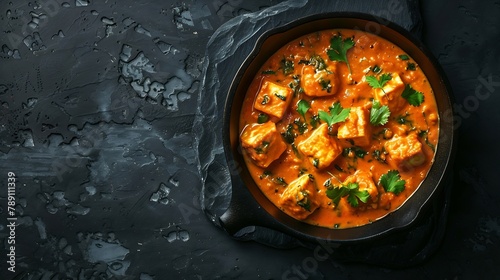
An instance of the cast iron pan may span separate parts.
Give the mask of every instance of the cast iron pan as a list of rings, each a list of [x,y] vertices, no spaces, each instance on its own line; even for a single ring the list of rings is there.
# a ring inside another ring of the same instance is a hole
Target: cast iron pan
[[[393,23],[365,14],[357,13],[324,13],[302,18],[266,32],[259,38],[253,50],[235,75],[227,96],[224,114],[223,141],[228,166],[238,166],[237,170],[231,172],[232,196],[229,208],[220,218],[222,226],[229,234],[233,235],[243,228],[249,226],[260,226],[270,228],[304,240],[323,240],[342,243],[370,240],[410,226],[430,203],[444,187],[445,178],[450,168],[455,146],[453,122],[453,116],[450,87],[440,66],[427,48],[409,32]],[[296,38],[317,31],[335,28],[358,29],[376,34],[399,46],[416,61],[427,77],[433,89],[440,115],[440,132],[434,162],[426,178],[410,198],[398,209],[373,223],[358,227],[342,229],[330,229],[306,224],[290,217],[269,201],[254,182],[245,166],[239,142],[239,117],[246,90],[262,64],[281,47]]]

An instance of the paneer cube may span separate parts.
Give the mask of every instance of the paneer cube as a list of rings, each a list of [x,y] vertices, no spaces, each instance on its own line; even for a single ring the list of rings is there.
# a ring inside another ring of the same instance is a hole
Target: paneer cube
[[[279,158],[286,149],[286,144],[283,140],[279,132],[277,131],[275,123],[269,121],[262,124],[252,124],[245,126],[240,136],[242,147],[246,153],[254,162],[258,166],[265,168],[269,166],[273,161]]]
[[[373,180],[373,177],[370,171],[357,170],[354,174],[347,177],[344,181],[344,185],[348,184],[349,183],[357,183],[359,187],[359,191],[362,191],[366,190],[369,194],[372,202],[374,202],[378,201],[378,190]]]
[[[385,143],[384,146],[385,149],[388,153],[387,161],[395,168],[397,168],[403,171],[409,171],[418,166],[422,165],[426,160],[426,158],[420,142],[416,133],[412,133],[408,135],[403,137],[396,135]]]
[[[331,66],[327,69],[321,70],[317,70],[315,66],[304,66],[302,70],[302,79],[301,77],[302,88],[304,89],[304,93],[309,96],[332,96],[337,92],[339,83],[339,79],[335,71],[331,70],[336,70],[336,66]]]
[[[277,119],[281,119],[292,101],[293,93],[292,89],[289,87],[279,85],[269,81],[265,81],[262,86],[258,94],[255,99],[254,108],[277,118]]]
[[[315,185],[313,177],[309,174],[305,174],[290,183],[283,192],[278,202],[280,207],[284,212],[297,219],[302,220],[306,218],[316,210],[319,206],[316,196],[318,191]]]
[[[374,98],[379,101],[383,105],[387,105],[392,112],[396,112],[404,106],[404,100],[401,95],[405,87],[405,85],[397,73],[392,73],[391,78],[383,87],[374,90]]]
[[[369,120],[368,111],[363,108],[359,107],[351,107],[349,115],[345,122],[342,123],[339,127],[337,137],[340,139],[352,140],[356,146],[365,146],[370,144],[371,133],[370,128]]]
[[[336,139],[328,134],[328,126],[325,122],[312,132],[312,133],[307,139],[298,144],[298,148],[303,154],[307,156],[315,168],[322,169],[329,166],[342,152],[342,148]]]

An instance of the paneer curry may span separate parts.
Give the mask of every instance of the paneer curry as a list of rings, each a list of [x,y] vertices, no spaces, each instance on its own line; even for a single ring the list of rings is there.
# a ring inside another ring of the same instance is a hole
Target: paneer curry
[[[376,35],[347,28],[321,31],[303,36],[287,44],[270,57],[260,69],[247,90],[240,117],[240,142],[246,164],[255,182],[265,195],[280,209],[292,217],[310,224],[331,228],[345,228],[359,226],[376,221],[401,206],[419,186],[426,176],[433,162],[439,131],[439,115],[431,86],[416,62],[398,46]]]

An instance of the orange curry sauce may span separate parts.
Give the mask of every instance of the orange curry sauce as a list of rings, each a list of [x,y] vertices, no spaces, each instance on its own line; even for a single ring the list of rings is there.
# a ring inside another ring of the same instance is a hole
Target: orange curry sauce
[[[276,52],[262,67],[248,88],[240,117],[240,139],[246,164],[254,180],[262,191],[276,206],[289,215],[310,224],[331,228],[344,228],[358,226],[373,222],[398,208],[415,191],[426,176],[433,160],[438,137],[439,117],[433,92],[424,74],[414,60],[392,43],[378,36],[360,31],[344,29],[335,29],[308,34],[289,43]],[[342,109],[349,109],[348,117],[332,125],[320,117],[320,110],[330,114],[330,108],[339,102]],[[329,55],[336,48],[330,44],[334,41],[347,48],[349,39],[355,44],[346,51],[347,63]],[[370,122],[370,115],[375,102],[389,112],[388,121]],[[387,177],[390,171],[394,183],[404,179],[404,190],[395,191],[386,189],[380,180],[384,173]],[[328,189],[353,187],[352,192],[346,192],[336,202],[328,195]],[[369,76],[382,83],[381,89],[368,83]],[[355,192],[363,192],[366,202],[355,196]],[[416,96],[424,97],[419,101],[408,101]],[[302,111],[297,106],[302,102]]]

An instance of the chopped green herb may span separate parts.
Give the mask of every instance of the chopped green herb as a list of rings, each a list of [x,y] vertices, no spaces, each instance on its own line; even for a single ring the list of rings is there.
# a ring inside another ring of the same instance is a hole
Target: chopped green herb
[[[432,150],[433,151],[435,151],[435,145],[431,143],[430,142],[428,138],[428,130],[421,130],[418,135],[419,137],[423,138],[425,142]]]
[[[413,127],[413,123],[409,118],[410,114],[407,112],[406,111],[405,115],[401,115],[396,117],[395,120],[400,124],[406,124],[410,126],[411,127]]]
[[[409,60],[409,56],[405,54],[402,54],[398,56],[400,59],[404,61]]]
[[[411,87],[411,86],[412,85],[406,84],[401,96],[408,101],[409,104],[413,106],[420,106],[424,101],[424,97],[423,93],[416,90]]]
[[[308,170],[305,168],[300,168],[299,170],[298,177],[299,177],[305,174]]]
[[[328,126],[330,126],[336,123],[345,121],[347,118],[350,112],[350,108],[342,108],[341,104],[337,101],[330,109],[330,113],[320,110],[318,113],[320,119],[326,122],[327,122]]]
[[[307,128],[307,123],[301,121],[300,118],[298,118],[294,120],[294,124],[298,125],[297,126],[297,128],[300,134],[302,134],[307,131],[308,127]]]
[[[298,61],[298,65],[299,64],[309,65],[310,63],[310,61],[309,60],[301,59]]]
[[[319,79],[319,83],[320,85],[322,90],[324,90],[329,93],[331,92],[332,87],[330,83],[330,80],[326,80],[326,79],[321,78]]]
[[[263,113],[261,113],[258,115],[257,122],[260,124],[267,122],[269,119],[268,115]]]
[[[347,58],[347,51],[354,46],[355,42],[354,44],[353,38],[347,38],[343,41],[341,36],[340,34],[338,35],[333,37],[330,41],[330,47],[327,51],[328,57],[329,55],[330,60],[335,61],[339,61],[344,62],[348,65],[349,73],[353,73],[351,71],[350,65]]]
[[[379,79],[378,79],[374,76],[366,76],[366,80],[371,87],[375,89],[381,89],[383,90],[384,85],[392,79],[392,75],[389,73],[385,73],[381,75]]]
[[[309,196],[307,192],[302,190],[301,193],[303,197],[302,199],[297,201],[297,205],[301,206],[303,208],[308,211],[310,211],[310,203]]]
[[[292,73],[293,73],[294,69],[294,64],[292,60],[289,60],[285,58],[283,58],[280,62],[281,67],[284,75],[288,75]]]
[[[411,62],[408,62],[407,65],[406,70],[415,71],[416,69],[416,64]]]
[[[259,154],[264,154],[268,152],[269,147],[270,143],[266,141],[263,141],[262,144],[255,148],[256,153]]]
[[[270,176],[272,176],[272,172],[268,170],[264,170],[264,172],[258,177],[261,179],[266,178]]]
[[[310,121],[310,123],[313,129],[315,129],[317,126],[320,120],[319,115],[313,115]]]
[[[332,183],[331,182],[331,178],[328,178],[324,183],[323,185],[328,188],[333,187]]]
[[[344,157],[348,157],[348,156],[352,151],[356,157],[359,158],[364,158],[365,155],[369,153],[368,152],[357,146],[351,146],[353,147],[348,147],[343,149],[342,154]]]
[[[275,74],[277,73],[273,70],[265,70],[261,72],[263,75],[270,75]]]
[[[263,105],[267,104],[270,100],[270,97],[267,95],[263,95],[263,100],[261,102],[262,106]]]
[[[287,127],[286,131],[282,133],[281,134],[285,141],[286,142],[289,144],[293,144],[294,141],[296,136],[294,132],[293,131],[293,125],[291,124],[290,123]]]
[[[325,62],[321,56],[317,55],[312,55],[309,61],[308,65],[313,65],[318,70],[324,70],[328,67],[327,66]]]
[[[276,184],[284,186],[286,186],[289,184],[283,179],[285,178],[279,177],[275,177],[277,178],[273,178],[275,179],[273,180]]]
[[[343,172],[345,171],[337,164],[334,165],[334,166],[338,171]]]
[[[380,162],[385,164],[386,162],[385,157],[382,157],[384,154],[384,148],[382,148],[383,150],[378,150],[378,149],[373,151],[372,154],[373,158]]]
[[[386,192],[391,192],[397,195],[402,192],[405,188],[405,180],[402,180],[401,178],[398,170],[391,170],[387,173],[382,175],[379,180],[379,184],[383,187]]]
[[[283,101],[286,101],[286,96],[284,96],[278,93],[274,93],[274,95]]]
[[[388,121],[390,115],[390,111],[388,106],[387,105],[381,106],[381,105],[379,101],[375,100],[370,111],[370,123],[377,126],[381,125],[385,125]]]
[[[292,142],[291,146],[294,153],[297,158],[300,159],[301,157],[301,155],[298,150],[295,144],[293,143]]]
[[[313,160],[313,166],[317,168],[318,168],[319,164],[319,159],[315,158]]]
[[[346,185],[342,185],[338,187],[332,186],[334,187],[329,187],[326,191],[326,195],[331,199],[335,206],[338,206],[341,198],[347,196],[347,200],[350,205],[354,207],[358,207],[360,201],[366,203],[370,196],[367,190],[359,191],[359,183],[349,183]]]
[[[312,182],[316,181],[315,180],[315,178],[313,174],[308,174],[309,180]]]
[[[377,74],[378,74],[383,70],[377,65],[373,65],[375,66],[371,67],[371,71]]]

